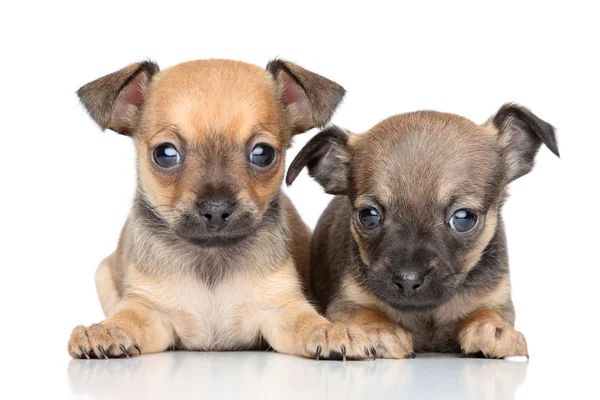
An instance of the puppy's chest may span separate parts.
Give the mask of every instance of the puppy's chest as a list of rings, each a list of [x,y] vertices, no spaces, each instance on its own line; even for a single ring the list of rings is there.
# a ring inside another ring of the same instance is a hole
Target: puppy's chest
[[[176,347],[191,350],[231,350],[257,347],[260,341],[260,337],[257,324],[253,323],[250,310],[255,309],[256,295],[249,286],[239,282],[224,282],[212,287],[196,279],[173,281],[168,286],[163,284],[159,287],[148,288],[147,294],[161,310],[171,324],[177,338]]]
[[[391,317],[403,327],[411,332],[413,336],[415,351],[426,352],[453,352],[458,351],[458,345],[457,338],[459,321],[455,320],[454,321],[442,320],[432,313],[404,313],[396,312]]]

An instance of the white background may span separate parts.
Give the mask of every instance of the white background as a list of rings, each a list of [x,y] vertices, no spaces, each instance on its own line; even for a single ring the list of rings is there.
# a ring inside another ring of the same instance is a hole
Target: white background
[[[532,356],[526,382],[519,388],[518,395],[579,392],[593,397],[587,386],[597,378],[599,281],[600,276],[598,196],[600,132],[598,126],[600,79],[598,12],[582,2],[503,2],[496,4],[449,2],[363,2],[285,2],[233,4],[165,1],[161,4],[106,2],[40,2],[3,4],[0,19],[0,133],[2,140],[0,164],[0,255],[0,339],[8,386],[2,388],[67,394],[67,340],[74,325],[95,323],[103,318],[94,287],[94,270],[101,259],[113,251],[130,206],[135,184],[134,153],[130,140],[111,131],[101,132],[80,106],[74,92],[84,83],[148,57],[164,68],[190,59],[227,58],[262,65],[275,56],[288,59],[343,84],[349,93],[332,121],[355,132],[365,131],[380,120],[394,114],[421,109],[453,112],[482,123],[507,101],[517,101],[557,127],[561,160],[542,148],[534,171],[511,185],[511,196],[504,210],[508,238],[517,328],[526,334]],[[291,189],[286,189],[305,221],[313,228],[329,198],[304,172]],[[298,136],[287,156],[289,162],[315,131]]]

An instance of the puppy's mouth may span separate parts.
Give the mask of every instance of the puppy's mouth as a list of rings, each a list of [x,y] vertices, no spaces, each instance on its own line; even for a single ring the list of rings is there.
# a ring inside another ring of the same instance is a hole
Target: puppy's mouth
[[[404,312],[430,312],[442,305],[448,300],[445,296],[441,297],[424,295],[422,299],[412,298],[407,298],[400,294],[396,294],[388,297],[386,301],[394,308]]]
[[[179,237],[188,243],[201,247],[227,247],[236,245],[242,242],[249,237],[253,235],[250,233],[239,235],[233,235],[229,236],[221,235],[217,235],[206,237],[192,237],[184,235],[178,233]]]
[[[188,243],[202,247],[223,247],[234,246],[247,239],[255,233],[260,225],[258,217],[252,213],[243,213],[233,217],[223,226],[217,227],[203,220],[194,214],[188,214],[184,215],[174,224],[173,229],[177,236]]]

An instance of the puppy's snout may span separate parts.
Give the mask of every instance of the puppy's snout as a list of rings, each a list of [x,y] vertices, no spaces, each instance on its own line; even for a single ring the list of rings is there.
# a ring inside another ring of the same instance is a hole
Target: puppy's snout
[[[227,224],[230,218],[235,211],[235,202],[228,198],[213,198],[202,200],[199,205],[199,211],[209,229],[214,231],[218,231],[224,228]]]
[[[408,269],[400,271],[394,275],[394,282],[403,294],[407,297],[413,296],[423,285],[425,278],[421,273],[414,269]]]

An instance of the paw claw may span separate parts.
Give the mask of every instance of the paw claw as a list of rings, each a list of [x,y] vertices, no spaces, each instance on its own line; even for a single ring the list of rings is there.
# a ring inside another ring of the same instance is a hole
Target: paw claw
[[[395,323],[378,321],[360,327],[365,331],[373,346],[371,349],[372,357],[377,358],[406,359],[413,350],[413,343],[412,334]]]
[[[90,358],[89,354],[88,354],[82,346],[79,346],[80,349],[84,357],[89,360]]]
[[[377,352],[375,348],[376,347],[371,347],[371,354],[373,359],[375,360],[377,357]]]
[[[134,346],[138,351],[140,356],[142,355],[142,351],[140,347],[136,342],[134,345]]]
[[[368,358],[368,351],[364,350],[371,346],[371,342],[358,326],[349,326],[343,323],[335,322],[325,322],[311,327],[307,331],[307,337],[301,354],[313,358],[317,360],[322,359],[346,361],[347,360],[360,360]]]
[[[102,345],[99,345],[98,348],[103,357],[108,360],[109,358],[106,353],[105,350]]]
[[[139,332],[135,331],[131,332],[122,328],[118,325],[104,321],[98,324],[93,324],[87,327],[83,326],[77,326],[72,331],[68,346],[69,354],[74,358],[81,358],[80,355],[88,359],[107,359],[125,356],[129,358],[130,354],[126,351],[131,349],[129,344],[135,342],[134,337],[139,336]],[[136,347],[141,355],[141,349],[137,345]],[[119,347],[123,353],[119,353]]]
[[[126,347],[122,344],[119,346],[123,353],[123,355],[125,355],[128,359],[130,356],[128,354]]]

